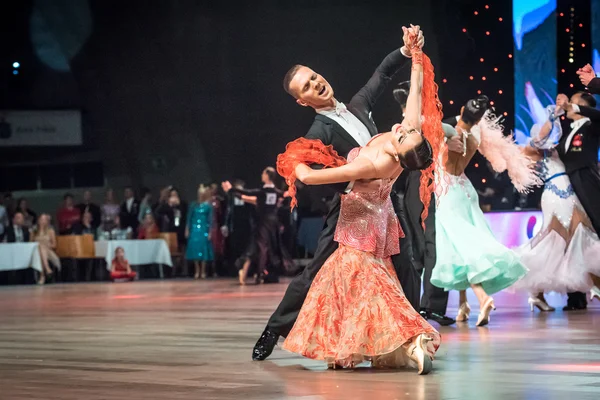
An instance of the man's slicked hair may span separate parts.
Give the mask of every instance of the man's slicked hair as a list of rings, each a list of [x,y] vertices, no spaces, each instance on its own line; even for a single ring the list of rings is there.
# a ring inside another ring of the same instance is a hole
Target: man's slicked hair
[[[290,68],[284,77],[283,84],[284,90],[293,97],[297,98],[296,94],[292,92],[290,88],[290,84],[297,72],[302,66],[303,65],[297,64]]]
[[[580,94],[581,99],[585,101],[590,107],[595,108],[597,104],[596,100],[593,95],[592,96],[589,92],[581,91],[580,91],[576,93],[579,94]]]

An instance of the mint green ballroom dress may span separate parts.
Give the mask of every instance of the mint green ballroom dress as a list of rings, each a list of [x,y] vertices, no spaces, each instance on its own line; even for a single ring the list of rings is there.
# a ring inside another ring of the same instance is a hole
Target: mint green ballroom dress
[[[522,265],[517,254],[496,240],[480,208],[478,194],[466,175],[454,176],[441,171],[437,178],[443,188],[439,193],[435,219],[436,239],[436,264],[432,272],[431,283],[446,290],[466,290],[472,284],[481,284],[486,293],[490,295],[507,288],[527,274],[527,269]]]

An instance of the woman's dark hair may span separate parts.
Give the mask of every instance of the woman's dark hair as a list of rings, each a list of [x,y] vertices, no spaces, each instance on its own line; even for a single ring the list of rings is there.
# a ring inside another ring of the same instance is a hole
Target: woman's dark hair
[[[20,209],[21,205],[21,204],[23,201],[27,201],[26,198],[22,197],[17,200],[17,209]],[[23,211],[25,211],[24,209]]]
[[[465,104],[461,119],[466,123],[475,124],[479,122],[489,107],[489,99],[486,95],[481,95],[475,99],[471,99]]]
[[[593,95],[588,92],[581,91],[577,93],[580,94],[581,99],[586,102],[589,106],[595,108],[597,104],[596,100]]]
[[[410,81],[406,81],[398,84],[397,88],[394,89],[393,92],[394,99],[399,103],[401,107],[405,107],[409,93],[410,87]]]
[[[277,174],[274,168],[272,167],[266,167],[264,171],[264,173],[266,173],[269,179],[274,184],[277,176]]]

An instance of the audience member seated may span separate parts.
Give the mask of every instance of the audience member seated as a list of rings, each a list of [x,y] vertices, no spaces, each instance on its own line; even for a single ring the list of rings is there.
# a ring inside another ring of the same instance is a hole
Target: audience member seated
[[[43,269],[42,270],[38,284],[43,285],[48,277],[49,278],[53,273],[49,263],[51,263],[58,268],[60,268],[60,259],[54,251],[56,247],[56,237],[55,232],[50,223],[51,222],[49,214],[41,214],[38,218],[37,225],[33,232],[32,241],[39,242],[39,250]]]
[[[28,229],[32,229],[35,224],[37,220],[37,214],[33,210],[29,209],[27,200],[24,198],[20,198],[17,202],[16,212],[20,212],[24,217],[24,221],[23,225]]]
[[[136,276],[136,272],[132,271],[130,266],[128,262],[125,258],[124,248],[118,246],[115,250],[115,256],[112,261],[110,273],[110,279],[113,281],[123,279],[133,281]]]
[[[102,215],[100,207],[94,203],[92,199],[92,194],[90,190],[86,190],[83,195],[83,202],[78,205],[77,206],[82,216],[86,211],[92,214],[92,226],[96,229],[101,225],[102,219]]]
[[[96,234],[97,230],[93,227],[93,218],[91,212],[84,212],[81,221],[74,224],[72,230],[72,234],[77,235],[92,234],[96,240]]]
[[[110,231],[114,228],[114,223],[115,217],[119,215],[120,211],[120,207],[114,199],[114,191],[109,188],[106,192],[105,202],[101,207],[101,213],[102,217],[101,223],[104,227],[105,230]]]
[[[146,214],[143,223],[139,228],[138,239],[155,239],[159,237],[160,231],[155,221],[153,214]]]
[[[5,242],[10,243],[21,243],[30,241],[30,233],[29,229],[25,225],[25,219],[23,214],[18,210],[13,217],[12,223],[6,230]]]
[[[58,210],[57,214],[57,218],[59,234],[63,235],[67,235],[72,234],[74,225],[81,221],[81,214],[79,210],[74,206],[73,197],[71,194],[67,193],[64,197],[64,202],[63,207]]]
[[[126,228],[122,227],[120,216],[116,216],[113,224],[114,228],[110,231],[104,230],[102,225],[98,230],[98,236],[99,240],[128,240],[132,238],[133,232],[130,227]]]
[[[126,187],[124,193],[124,197],[125,199],[121,205],[120,212],[122,226],[126,228],[130,228],[136,232],[139,224],[138,219],[139,215],[140,203],[135,197],[134,190],[130,187]]]

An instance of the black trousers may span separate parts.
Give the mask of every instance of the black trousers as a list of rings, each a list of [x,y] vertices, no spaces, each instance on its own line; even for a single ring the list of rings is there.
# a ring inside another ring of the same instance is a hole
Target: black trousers
[[[410,264],[417,274],[418,284],[412,286],[418,288],[406,296],[416,310],[427,309],[445,316],[448,302],[448,292],[431,284],[431,276],[436,262],[435,219],[435,197],[432,197],[429,207],[424,230],[421,221],[423,207],[419,194],[421,171],[404,171],[395,185],[396,193],[397,213],[405,235],[400,241],[401,251],[398,256],[402,265]],[[420,294],[422,276],[423,295]]]
[[[325,262],[337,248],[338,244],[333,239],[340,211],[340,196],[336,195],[332,201],[325,223],[318,240],[318,245],[313,258],[300,275],[292,279],[280,304],[270,318],[267,325],[271,331],[284,337],[288,335],[294,324],[314,278]],[[406,294],[419,291],[420,286],[414,286],[416,282],[420,280],[416,271],[411,265],[401,263],[399,257],[393,257],[392,261],[396,272]]]
[[[591,222],[594,229],[597,233],[600,233],[600,175],[596,168],[583,168],[572,172],[568,174],[570,180],[574,190]],[[585,294],[580,292],[568,293],[568,305],[578,306],[587,305],[587,300]]]

